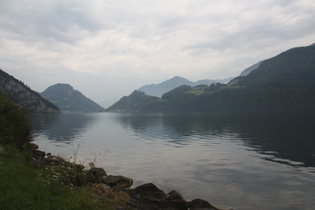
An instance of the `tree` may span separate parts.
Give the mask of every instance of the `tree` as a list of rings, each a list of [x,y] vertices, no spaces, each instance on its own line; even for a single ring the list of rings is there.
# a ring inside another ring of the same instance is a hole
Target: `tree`
[[[0,144],[12,144],[18,147],[18,148],[22,148],[23,145],[31,140],[31,136],[30,134],[31,128],[29,124],[29,120],[28,115],[26,111],[20,108],[12,102],[0,91]]]

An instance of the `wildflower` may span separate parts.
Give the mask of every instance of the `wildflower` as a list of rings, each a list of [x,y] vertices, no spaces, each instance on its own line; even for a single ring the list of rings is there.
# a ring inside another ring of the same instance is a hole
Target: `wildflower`
[[[6,151],[5,150],[0,144],[0,154],[2,154]]]
[[[95,166],[96,165],[92,162],[90,162],[89,165],[91,168],[94,168]]]

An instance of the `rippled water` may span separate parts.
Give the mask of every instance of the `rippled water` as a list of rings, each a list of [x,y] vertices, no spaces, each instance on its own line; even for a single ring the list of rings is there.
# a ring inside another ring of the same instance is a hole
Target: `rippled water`
[[[266,113],[225,113],[180,115],[172,114],[129,114],[109,113],[85,114],[34,115],[32,119],[35,141],[42,150],[66,157],[77,157],[81,163],[86,164],[92,161],[112,175],[123,175],[134,179],[134,187],[151,181],[166,192],[174,189],[180,192],[187,199],[201,198],[220,208],[232,207],[236,209],[315,209],[315,150],[314,139],[315,115],[309,112],[297,113]]]

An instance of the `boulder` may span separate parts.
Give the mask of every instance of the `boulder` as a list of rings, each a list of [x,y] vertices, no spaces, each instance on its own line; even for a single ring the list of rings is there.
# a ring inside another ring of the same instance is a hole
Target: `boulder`
[[[45,157],[45,152],[40,150],[34,149],[36,150],[32,150],[32,155],[35,160],[43,160]]]
[[[39,146],[33,143],[29,142],[27,143],[23,146],[27,149],[33,150],[37,150],[39,147]]]
[[[132,200],[128,200],[127,203],[131,209],[142,210],[159,210],[162,208],[160,208],[156,205],[153,203],[148,202],[150,201],[135,199],[130,199]]]
[[[186,202],[186,201],[180,193],[175,190],[173,190],[167,194],[166,197],[167,200],[177,201],[181,201]]]
[[[166,194],[162,190],[158,189],[155,185],[151,183],[147,183],[137,187],[135,189],[129,190],[129,195],[131,199],[128,201],[129,207],[136,209],[140,209],[147,210],[145,209],[156,210],[218,210],[214,207],[206,201],[200,199],[196,199],[192,201],[187,202],[180,193],[174,190]]]
[[[91,176],[91,182],[96,183],[103,183],[102,181],[102,177],[106,177],[107,175],[106,171],[102,168],[92,167],[94,168],[92,168],[88,171]]]
[[[101,195],[102,194],[107,194],[109,190],[110,191],[111,190],[110,186],[107,185],[102,183],[95,183],[91,185],[94,192],[96,192],[96,193]]]
[[[139,210],[188,210],[188,208],[185,202],[180,202],[164,200],[159,200],[141,199],[134,199],[128,201],[128,205],[133,208]]]
[[[148,184],[144,184],[135,188],[134,190],[142,199],[145,198],[149,199],[164,200],[167,198],[166,194],[161,190],[156,187],[153,183],[146,183]]]
[[[208,202],[204,200],[200,199],[195,199],[193,200],[189,202],[188,201],[188,206],[190,210],[219,210],[213,206]]]
[[[134,208],[139,209],[143,209],[158,210],[162,209],[173,210],[187,210],[187,203],[179,193],[175,191],[171,191],[170,193],[166,194],[152,183],[148,183],[137,187],[134,189],[129,191],[129,194],[132,199],[128,202],[129,205]]]
[[[125,189],[129,189],[132,185],[133,184],[133,180],[129,178],[122,176],[114,176],[110,175],[108,176],[102,176],[101,179],[104,184],[108,185],[113,188],[117,189],[121,189],[121,190]]]

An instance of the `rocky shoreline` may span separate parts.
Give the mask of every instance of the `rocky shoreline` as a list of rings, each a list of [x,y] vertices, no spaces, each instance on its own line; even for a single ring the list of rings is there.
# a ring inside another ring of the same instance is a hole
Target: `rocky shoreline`
[[[26,147],[30,153],[38,167],[44,167],[46,170],[58,168],[67,168],[71,169],[71,174],[67,180],[71,182],[71,185],[79,187],[87,184],[91,186],[96,194],[105,196],[118,191],[126,192],[128,196],[126,203],[127,208],[123,207],[119,207],[118,209],[158,210],[162,209],[173,210],[218,210],[218,208],[214,207],[207,201],[200,199],[195,199],[191,201],[186,201],[179,192],[173,190],[168,193],[165,193],[152,183],[147,183],[134,188],[130,188],[133,184],[133,179],[119,175],[116,176],[107,174],[105,170],[102,168],[95,167],[93,163],[90,164],[90,169],[86,169],[83,165],[70,162],[60,157],[52,155],[43,151],[39,150],[37,145],[33,143],[28,143]]]

